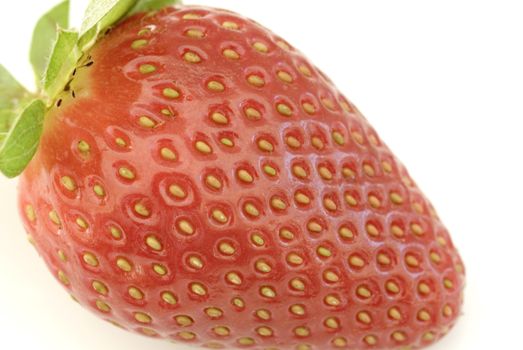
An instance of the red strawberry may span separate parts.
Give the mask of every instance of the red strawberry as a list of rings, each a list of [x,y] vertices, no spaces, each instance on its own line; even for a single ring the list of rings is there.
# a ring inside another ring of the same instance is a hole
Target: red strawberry
[[[291,349],[416,349],[431,344],[449,331],[461,311],[464,267],[443,224],[405,169],[354,106],[297,50],[258,24],[231,12],[201,7],[180,7],[128,18],[100,40],[78,66],[73,78],[46,117],[40,147],[20,181],[20,205],[28,232],[48,266],[76,300],[106,320],[138,333],[214,348]]]

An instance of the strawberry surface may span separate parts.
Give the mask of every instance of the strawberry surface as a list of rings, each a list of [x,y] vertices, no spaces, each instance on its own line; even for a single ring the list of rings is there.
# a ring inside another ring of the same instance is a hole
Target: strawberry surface
[[[47,116],[39,149],[20,181],[20,207],[29,236],[53,273],[77,301],[110,322],[141,334],[212,348],[293,349],[417,349],[433,343],[452,327],[461,310],[464,267],[442,222],[404,168],[357,109],[334,87],[333,83],[292,46],[253,21],[227,11],[201,7],[166,8],[154,14],[133,16],[106,34],[76,69],[74,76]]]

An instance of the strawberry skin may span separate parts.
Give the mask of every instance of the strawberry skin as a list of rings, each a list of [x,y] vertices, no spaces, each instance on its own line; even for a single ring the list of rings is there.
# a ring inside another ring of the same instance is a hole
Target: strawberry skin
[[[462,306],[464,267],[448,233],[432,207],[399,162],[360,113],[322,73],[286,42],[247,18],[225,11],[201,7],[168,8],[150,16],[136,15],[116,27],[99,42],[74,73],[74,78],[48,114],[39,150],[20,180],[20,207],[29,236],[55,276],[77,301],[107,321],[141,334],[212,348],[293,349],[416,349],[432,344],[453,326]]]

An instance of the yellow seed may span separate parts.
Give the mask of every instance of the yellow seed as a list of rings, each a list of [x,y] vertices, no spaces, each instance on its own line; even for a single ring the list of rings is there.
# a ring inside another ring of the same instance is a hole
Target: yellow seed
[[[138,330],[144,334],[144,335],[153,337],[158,335],[158,334],[155,330],[148,328],[141,328]]]
[[[276,297],[276,293],[274,289],[273,288],[268,286],[265,286],[260,289],[260,291],[261,295],[268,298],[272,298],[271,299]]]
[[[143,217],[147,217],[150,216],[150,212],[148,208],[142,203],[136,203],[134,207],[134,211],[139,215]]]
[[[228,336],[230,333],[229,329],[227,327],[221,326],[216,326],[218,327],[214,327],[213,330],[214,333],[219,336]]]
[[[330,306],[339,306],[341,303],[341,301],[337,296],[333,295],[327,295],[324,300],[325,303]]]
[[[292,115],[292,111],[291,107],[284,103],[278,103],[277,106],[277,111],[283,116],[284,116],[288,117]]]
[[[391,202],[398,205],[402,204],[404,200],[403,201],[403,197],[399,194],[395,192],[391,192],[389,197],[390,197]]]
[[[264,165],[263,169],[266,174],[270,176],[274,176],[277,175],[277,170],[273,167],[269,165]]]
[[[188,262],[191,267],[198,270],[203,268],[204,264],[202,260],[198,257],[193,255],[189,257]]]
[[[308,174],[304,167],[303,167],[299,165],[294,165],[292,169],[293,173],[296,177],[304,179],[305,178],[307,178]]]
[[[418,291],[422,294],[426,295],[430,293],[431,291],[430,287],[425,283],[423,282],[418,285]]]
[[[207,291],[205,287],[200,283],[192,283],[190,287],[192,292],[200,296],[203,296],[207,294]]]
[[[391,259],[385,254],[380,253],[379,255],[378,253],[377,259],[378,263],[382,265],[390,265],[391,263]]]
[[[345,144],[345,140],[343,134],[342,135],[339,131],[335,131],[333,132],[332,133],[332,137],[335,143],[339,145],[343,145]]]
[[[382,168],[385,172],[390,173],[392,172],[392,165],[387,161],[383,161],[382,164]]]
[[[257,271],[258,271],[262,273],[267,273],[271,272],[272,268],[271,267],[266,261],[262,260],[258,260],[255,265]]]
[[[253,178],[251,174],[247,171],[243,169],[239,169],[241,170],[238,170],[237,175],[240,180],[246,183],[252,183],[254,179]]]
[[[126,272],[130,272],[132,269],[132,267],[130,263],[127,259],[123,258],[118,258],[116,262],[117,266],[122,270]]]
[[[177,300],[175,296],[170,292],[163,292],[161,295],[162,300],[168,304],[173,305],[175,305],[177,302]]]
[[[180,97],[180,93],[176,90],[172,88],[164,88],[162,92],[163,96],[164,96],[171,99],[175,99]]]
[[[436,237],[438,238],[436,239],[439,245],[442,246],[446,246],[447,244],[446,239],[444,237],[438,236],[440,237]]]
[[[247,118],[251,120],[258,120],[262,117],[261,112],[256,109],[252,107],[249,107],[244,110],[244,111]]]
[[[186,193],[181,186],[174,184],[170,186],[169,187],[169,192],[174,196],[180,199],[182,199],[186,197],[187,195]]]
[[[287,262],[294,265],[299,265],[303,264],[304,261],[302,257],[295,253],[289,253],[291,254],[287,255]]]
[[[370,298],[372,296],[372,292],[366,287],[364,286],[360,286],[357,288],[357,292],[358,296],[359,296],[366,299]]]
[[[294,234],[291,230],[286,228],[282,228],[279,232],[279,236],[283,239],[287,240],[291,240],[294,239],[295,235]]]
[[[325,326],[332,329],[338,329],[339,327],[339,323],[337,319],[335,318],[330,317],[325,320]]]
[[[365,263],[365,261],[360,257],[356,255],[354,255],[349,258],[349,264],[353,267],[361,268],[364,267]]]
[[[155,72],[157,69],[154,65],[150,64],[142,64],[144,65],[140,65],[139,69],[140,73],[145,74],[149,74]]]
[[[210,81],[209,83],[208,81],[207,88],[210,90],[217,92],[222,92],[225,90],[225,86],[220,82],[216,81]]]
[[[194,232],[194,228],[192,224],[189,221],[185,220],[180,220],[178,224],[178,227],[182,232],[183,233],[187,235],[192,235]]]
[[[423,340],[427,342],[430,342],[434,340],[435,338],[435,336],[433,332],[427,332],[423,334]]]
[[[370,236],[374,237],[378,237],[380,233],[379,229],[374,224],[370,223],[366,224],[366,231]]]
[[[334,283],[339,281],[340,279],[340,278],[335,272],[328,270],[326,271],[325,271],[323,275],[324,279],[328,282]]]
[[[83,259],[86,264],[93,267],[97,267],[99,264],[97,257],[94,254],[90,253],[86,253],[83,255]]]
[[[226,242],[222,242],[221,244],[220,242],[219,248],[220,252],[221,252],[226,255],[230,255],[234,254],[236,250],[235,249],[232,245]]]
[[[349,112],[351,112],[352,111],[348,103],[344,101],[343,101],[339,103],[341,104],[340,105],[344,111]]]
[[[414,223],[410,226],[412,231],[415,235],[420,236],[424,234],[424,230],[423,229],[419,224],[415,223]]]
[[[373,195],[369,195],[368,200],[371,207],[376,208],[374,209],[380,208],[381,204],[381,202],[377,197]]]
[[[430,258],[434,263],[438,264],[440,263],[442,259],[440,255],[439,254],[435,252],[431,252],[430,254]]]
[[[153,271],[157,274],[161,276],[165,276],[167,274],[167,270],[166,267],[160,264],[153,264]]]
[[[176,154],[170,149],[165,147],[160,150],[160,154],[163,159],[167,160],[172,161],[176,159]]]
[[[345,338],[341,337],[337,337],[333,339],[332,342],[334,346],[339,348],[343,348],[347,346],[347,340]]]
[[[325,198],[323,202],[324,205],[327,210],[331,211],[335,211],[337,210],[337,206],[334,200],[333,200],[329,198]]]
[[[110,232],[111,236],[115,239],[120,239],[122,238],[122,234],[121,230],[113,226],[110,227]]]
[[[400,226],[396,225],[393,224],[391,227],[391,231],[393,235],[399,238],[403,237],[404,236],[404,232],[402,228]]]
[[[222,125],[226,125],[228,124],[228,120],[226,116],[223,113],[219,112],[213,112],[211,115],[211,119],[216,123]]]
[[[131,180],[135,179],[135,175],[133,171],[128,168],[124,167],[120,167],[122,168],[119,168],[118,172],[120,176],[126,179]]]
[[[183,57],[186,62],[195,64],[196,63],[200,63],[202,60],[200,56],[196,53],[191,51],[187,51],[183,56]]]
[[[308,67],[304,65],[300,65],[298,68],[301,73],[305,76],[307,77],[311,77],[312,76],[312,72],[311,71]]]
[[[316,112],[316,109],[313,104],[306,102],[302,103],[302,105],[305,112],[312,115],[313,114]]]
[[[193,20],[200,19],[202,16],[198,14],[194,13],[186,13],[188,14],[184,14],[182,18],[185,20]]]
[[[106,303],[104,301],[98,300],[96,302],[96,307],[101,311],[105,313],[107,313],[111,311],[111,307]]]
[[[386,284],[386,289],[390,292],[394,294],[396,294],[400,292],[400,288],[397,283],[396,283],[392,281],[388,281]]]
[[[134,299],[139,300],[143,299],[143,292],[139,289],[135,287],[130,287],[128,290],[129,295]]]
[[[271,328],[264,326],[260,327],[259,326],[256,330],[259,335],[263,337],[268,337],[272,336],[273,332]]]
[[[227,273],[226,277],[229,282],[235,285],[241,285],[243,281],[242,280],[240,276],[235,272],[231,272]]]
[[[310,204],[310,199],[308,196],[301,192],[297,192],[295,195],[295,199],[297,203],[301,204],[306,205]]]
[[[268,141],[264,139],[260,139],[258,142],[258,146],[260,150],[268,152],[272,152],[274,150],[274,146]]]
[[[418,314],[418,319],[426,322],[431,320],[431,315],[425,310],[420,310]]]
[[[257,75],[253,74],[252,74],[247,77],[247,79],[248,83],[256,87],[263,87],[265,84],[265,80],[261,77]]]
[[[368,345],[372,346],[377,344],[377,338],[375,336],[369,335],[367,336],[365,336],[364,340]]]
[[[348,193],[346,193],[344,197],[347,204],[353,207],[358,205],[358,202],[356,198],[350,194]]]
[[[229,138],[225,137],[220,139],[220,143],[224,145],[225,146],[229,147],[233,147],[234,145],[234,141]]]
[[[86,230],[88,227],[88,223],[83,218],[79,217],[75,220],[75,221],[77,225],[80,229]]]
[[[107,286],[103,283],[95,280],[95,281],[92,282],[92,288],[98,293],[103,295],[107,295],[108,294],[108,290]]]
[[[260,215],[260,213],[258,209],[251,203],[246,203],[244,206],[244,208],[245,212],[252,216],[254,216],[256,217]]]
[[[215,307],[212,307],[205,309],[205,313],[211,318],[220,318],[222,315],[223,317],[223,311],[220,309]]]
[[[292,279],[290,282],[291,287],[296,290],[301,291],[305,290],[305,285],[303,281],[299,279],[295,278],[296,279]]]
[[[226,49],[222,52],[225,57],[229,59],[236,60],[240,58],[240,56],[238,52],[232,49]]]
[[[405,260],[406,264],[411,267],[419,267],[420,263],[419,261],[415,256],[408,254],[407,256],[406,254]]]
[[[222,187],[222,183],[221,182],[218,178],[213,175],[208,175],[206,178],[206,183],[211,187],[215,189],[219,189]]]
[[[199,39],[203,38],[205,35],[206,34],[202,31],[198,29],[190,29],[186,31],[185,35],[191,38],[198,39]]]
[[[292,83],[293,82],[293,78],[288,72],[282,71],[278,71],[277,74],[278,78],[284,82],[288,83]]]
[[[415,211],[419,214],[422,214],[424,211],[423,206],[419,203],[414,203],[412,206]]]
[[[58,250],[57,254],[58,254],[59,259],[63,262],[67,262],[67,260],[68,260],[66,255],[62,250]]]
[[[277,45],[282,49],[288,51],[290,50],[290,46],[285,42],[280,40],[280,41],[277,42]]]
[[[67,190],[72,192],[76,190],[77,188],[75,181],[70,177],[68,176],[64,176],[61,178],[61,182],[64,188]]]
[[[323,105],[328,109],[330,110],[334,110],[335,108],[334,102],[331,99],[325,98],[321,100]]]
[[[136,50],[145,47],[148,43],[148,41],[144,39],[140,39],[133,41],[133,43],[131,44],[131,48]]]
[[[223,224],[227,222],[228,220],[228,218],[222,210],[218,209],[214,209],[212,212],[212,218],[218,222]]]
[[[345,165],[342,169],[342,173],[345,178],[347,178],[354,179],[356,175],[354,171],[350,168],[346,166]]]
[[[151,317],[150,316],[146,314],[141,312],[138,312],[134,314],[135,319],[139,322],[142,323],[151,323],[152,321]]]
[[[258,309],[260,310],[256,310],[256,315],[261,319],[266,320],[264,321],[270,320],[271,316],[271,312],[265,309]]]
[[[364,143],[364,138],[362,134],[360,132],[356,131],[352,131],[351,134],[352,137],[356,143],[360,144],[360,145]]]
[[[233,298],[232,301],[233,305],[234,305],[239,308],[243,308],[245,307],[245,303],[242,298],[237,297],[235,298]]]
[[[296,137],[292,136],[288,136],[287,138],[286,136],[286,142],[289,147],[297,149],[297,148],[301,147],[301,143]]]
[[[342,226],[338,231],[339,234],[342,238],[347,239],[352,239],[354,238],[354,234],[352,231],[352,230],[345,226]]]
[[[261,53],[267,53],[268,51],[268,46],[263,43],[259,42],[255,42],[253,45],[253,48],[257,51]]]
[[[443,311],[443,315],[447,317],[451,317],[453,314],[453,310],[451,306],[447,304],[447,305],[444,306]]]
[[[295,304],[290,307],[290,311],[294,314],[299,316],[303,316],[305,314],[305,310],[304,307],[298,304]]]
[[[370,177],[376,176],[375,175],[375,171],[373,167],[369,164],[364,164],[363,169],[366,175]]]
[[[179,326],[186,327],[187,327],[193,324],[194,322],[192,318],[186,315],[179,315],[174,317],[176,322]]]
[[[319,233],[321,232],[323,228],[321,224],[313,220],[310,220],[307,225],[307,229],[313,233]]]
[[[101,185],[97,184],[93,186],[93,192],[99,197],[105,197],[106,193],[104,188]]]
[[[357,319],[361,322],[365,324],[370,324],[372,321],[372,319],[369,313],[364,311],[363,312],[359,312],[357,315]]]
[[[27,218],[30,222],[34,222],[36,219],[36,215],[34,209],[32,205],[26,205],[25,208],[25,214]]]
[[[192,340],[196,338],[196,334],[192,332],[184,331],[177,333],[178,337],[179,337],[184,340],[188,340],[186,341]]]
[[[57,275],[60,282],[67,286],[68,285],[70,284],[70,281],[66,274],[62,271],[58,271]]]
[[[56,211],[55,210],[51,210],[48,215],[49,215],[50,220],[56,225],[59,226],[61,225],[61,221]]]
[[[212,149],[206,142],[202,141],[197,141],[195,144],[195,148],[200,152],[205,154],[209,154],[212,153]]]
[[[254,245],[259,246],[263,246],[265,243],[265,241],[261,235],[257,233],[255,233],[251,235],[251,241]]]
[[[318,171],[321,177],[325,180],[330,180],[333,178],[333,174],[332,173],[327,167],[322,166],[320,167],[319,167]]]
[[[255,340],[253,338],[247,337],[243,337],[237,340],[240,345],[247,346],[255,344]]]
[[[406,340],[406,336],[403,332],[397,331],[393,333],[392,336],[393,339],[398,342],[402,342]]]
[[[222,27],[227,28],[225,29],[235,30],[239,29],[239,25],[237,23],[230,21],[226,21],[222,23]]]
[[[392,308],[388,310],[388,314],[391,319],[397,320],[401,320],[402,316],[399,310],[395,307]]]
[[[275,197],[271,198],[271,206],[275,209],[281,210],[285,210],[287,207],[286,203],[280,198],[278,197]]]
[[[157,237],[151,235],[146,238],[146,244],[152,249],[156,251],[160,251],[163,249],[162,245],[158,239]]]
[[[317,254],[322,257],[331,257],[332,255],[332,251],[325,247],[321,246],[317,248]]]
[[[77,145],[77,149],[82,153],[84,154],[89,152],[91,147],[90,146],[86,141],[82,140],[80,141],[79,141]]]
[[[298,327],[294,329],[294,331],[295,335],[299,337],[306,337],[310,335],[310,332],[308,328],[304,327]]]
[[[448,289],[452,289],[454,287],[454,283],[449,279],[444,279],[444,283],[443,283],[445,288]]]

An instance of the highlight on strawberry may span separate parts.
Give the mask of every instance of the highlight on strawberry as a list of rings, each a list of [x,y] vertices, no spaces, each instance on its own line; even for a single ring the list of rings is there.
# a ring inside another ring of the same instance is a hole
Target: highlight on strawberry
[[[209,348],[290,349],[419,349],[434,343],[453,328],[463,303],[464,266],[441,219],[400,162],[358,110],[321,71],[289,43],[256,22],[229,11],[205,7],[184,6],[173,0],[92,0],[80,31],[68,28],[69,1],[62,2],[42,18],[35,28],[30,57],[39,91],[28,92],[0,65],[0,170],[6,177],[19,177],[19,208],[30,239],[56,278],[74,299],[106,321],[140,334]]]

